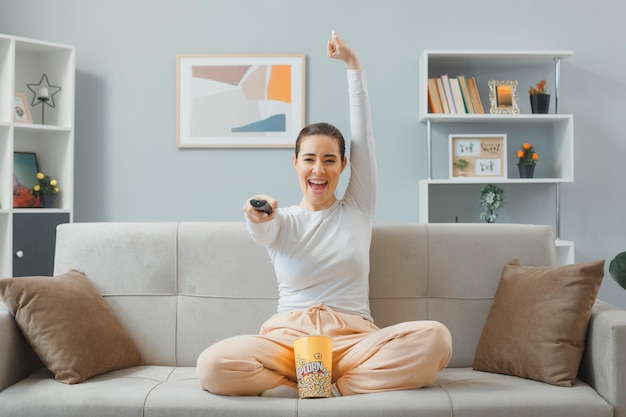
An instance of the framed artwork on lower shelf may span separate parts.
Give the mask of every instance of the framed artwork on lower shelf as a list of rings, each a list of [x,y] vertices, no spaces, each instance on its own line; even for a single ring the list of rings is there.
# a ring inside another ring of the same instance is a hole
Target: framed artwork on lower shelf
[[[506,141],[506,134],[451,134],[449,137],[450,161],[449,168],[449,179],[478,178],[486,178],[503,179],[507,178]]]
[[[13,208],[28,208],[41,207],[41,201],[39,197],[35,197],[31,191],[32,187],[38,183],[37,174],[39,171],[37,157],[34,152],[14,152],[13,195]]]

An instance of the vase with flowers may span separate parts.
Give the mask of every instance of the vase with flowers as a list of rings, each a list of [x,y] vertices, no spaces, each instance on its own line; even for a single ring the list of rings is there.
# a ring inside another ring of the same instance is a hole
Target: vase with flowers
[[[480,214],[480,217],[488,223],[494,223],[498,216],[497,210],[504,204],[504,190],[493,184],[487,184],[481,191],[480,200],[480,204],[486,210]]]
[[[539,156],[535,150],[534,146],[529,143],[524,143],[521,148],[517,151],[518,163],[518,167],[520,178],[533,178],[534,174],[534,169]]]
[[[39,171],[36,176],[38,183],[32,187],[31,191],[34,196],[40,198],[43,208],[54,208],[56,205],[56,197],[60,190],[57,180]]]
[[[531,106],[531,110],[533,114],[547,114],[549,111],[550,98],[550,94],[547,94],[547,84],[546,80],[542,80],[534,86],[529,87],[529,93]]]

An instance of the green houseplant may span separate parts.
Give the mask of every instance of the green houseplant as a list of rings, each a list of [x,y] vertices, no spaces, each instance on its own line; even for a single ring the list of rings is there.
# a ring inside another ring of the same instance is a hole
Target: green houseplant
[[[494,223],[498,216],[497,210],[504,204],[504,191],[500,188],[493,184],[487,184],[481,191],[480,200],[480,204],[486,210],[480,214],[481,219],[486,221],[488,223]]]
[[[612,277],[622,288],[626,289],[626,252],[621,252],[615,256],[609,265],[609,272]]]

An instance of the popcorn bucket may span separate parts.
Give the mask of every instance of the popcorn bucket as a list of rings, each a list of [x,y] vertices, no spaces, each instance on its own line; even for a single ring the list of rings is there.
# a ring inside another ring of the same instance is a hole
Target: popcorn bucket
[[[302,336],[294,340],[294,354],[299,394],[300,398],[325,398],[330,397],[331,393],[332,365],[332,340],[330,337],[319,335]]]

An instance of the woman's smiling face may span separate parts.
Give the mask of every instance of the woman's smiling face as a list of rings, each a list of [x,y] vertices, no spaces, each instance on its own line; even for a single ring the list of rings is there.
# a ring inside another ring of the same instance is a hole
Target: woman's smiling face
[[[303,138],[301,143],[298,156],[292,156],[294,166],[298,174],[299,183],[304,197],[300,203],[301,208],[312,211],[316,211],[329,208],[336,201],[335,192],[341,174],[347,163],[346,159],[342,160],[337,139],[327,135],[313,135]]]

